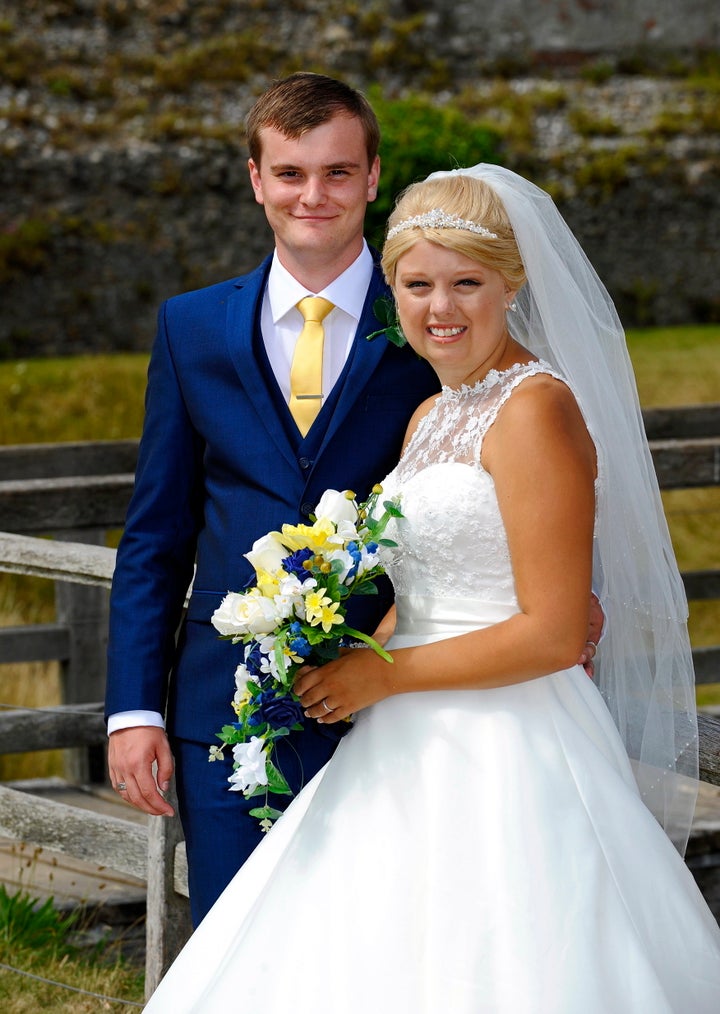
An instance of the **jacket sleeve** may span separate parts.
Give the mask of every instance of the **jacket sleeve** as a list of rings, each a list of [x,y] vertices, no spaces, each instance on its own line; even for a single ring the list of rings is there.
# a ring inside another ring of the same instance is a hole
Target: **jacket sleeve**
[[[106,714],[129,710],[165,711],[168,677],[173,661],[175,641],[186,593],[192,578],[198,532],[202,523],[203,484],[202,467],[203,444],[190,419],[173,359],[167,322],[167,303],[162,304],[158,317],[158,328],[149,364],[145,408],[145,419],[132,498],[128,510],[124,532],[118,550],[110,602]]]

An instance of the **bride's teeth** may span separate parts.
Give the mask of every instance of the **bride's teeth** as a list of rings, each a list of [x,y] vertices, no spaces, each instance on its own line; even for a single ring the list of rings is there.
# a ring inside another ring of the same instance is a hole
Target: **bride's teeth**
[[[428,329],[434,336],[441,337],[450,337],[459,334],[463,330],[461,327],[449,328],[434,328],[432,327]]]

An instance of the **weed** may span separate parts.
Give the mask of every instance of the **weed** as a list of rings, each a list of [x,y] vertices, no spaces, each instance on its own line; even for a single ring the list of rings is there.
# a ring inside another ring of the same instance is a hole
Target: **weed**
[[[4,884],[0,884],[0,940],[14,947],[45,948],[56,950],[66,943],[68,935],[78,920],[79,911],[63,915],[55,907],[51,897],[42,903],[22,891],[10,895]]]

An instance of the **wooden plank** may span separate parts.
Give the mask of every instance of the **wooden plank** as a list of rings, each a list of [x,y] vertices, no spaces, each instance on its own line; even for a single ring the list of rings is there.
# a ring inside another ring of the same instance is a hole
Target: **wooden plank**
[[[98,703],[61,705],[45,709],[34,708],[0,711],[0,754],[33,752],[39,750],[105,745],[107,733],[103,715],[103,705]]]
[[[115,564],[116,550],[108,547],[75,542],[58,541],[0,531],[0,570],[80,583],[93,584],[110,587]]]
[[[644,409],[642,415],[648,440],[659,440],[713,437],[720,436],[720,402],[706,404]]]
[[[136,466],[139,440],[109,440],[15,445],[0,447],[0,477],[3,481],[42,478],[57,478],[63,476],[98,475],[133,473]]]
[[[700,713],[698,717],[699,741],[699,765],[701,781],[720,786],[720,718]]]
[[[649,443],[655,469],[660,487],[664,489],[706,487],[720,484],[720,437],[710,437],[705,439],[657,441]]]
[[[100,529],[123,526],[134,482],[134,474],[126,474],[0,481],[0,531],[24,533],[93,528]]]
[[[720,683],[720,647],[716,646],[711,647],[695,648],[692,653],[695,672],[695,684]]]
[[[688,571],[681,574],[684,584],[688,600],[703,600],[720,599],[720,570],[704,570],[702,571]]]
[[[187,882],[185,877],[185,891],[177,892],[175,886],[175,856],[185,852],[180,821],[176,818],[151,817],[148,823],[148,852],[145,996],[149,998],[181,949],[190,937],[192,926],[187,898]],[[177,799],[173,783],[167,797],[177,811]]]
[[[23,626],[4,627],[0,628],[0,664],[4,664],[60,660],[69,658],[70,642],[69,630],[61,624],[35,624]]]
[[[88,809],[69,806],[0,785],[0,835],[24,841],[35,847],[61,852],[82,860],[142,879],[147,878],[147,856],[148,840],[147,829],[144,825],[114,817],[99,815]]]

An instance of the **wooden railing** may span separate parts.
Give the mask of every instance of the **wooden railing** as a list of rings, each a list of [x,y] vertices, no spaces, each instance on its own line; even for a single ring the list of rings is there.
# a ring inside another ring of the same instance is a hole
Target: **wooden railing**
[[[135,440],[91,443],[0,447],[0,570],[44,577],[56,582],[57,620],[51,624],[0,628],[0,663],[60,659],[64,705],[40,710],[19,709],[0,713],[0,754],[56,748],[74,748],[73,778],[81,782],[104,778],[105,731],[100,702],[104,695],[108,589],[114,566],[115,551],[104,546],[106,530],[122,526],[132,486],[137,447]],[[146,995],[150,995],[190,932],[187,898],[187,869],[179,820],[150,817],[146,826],[81,810],[0,785],[0,834],[147,879],[147,942]],[[720,404],[646,411],[644,419],[660,484],[665,489],[720,486]],[[720,719],[700,714],[700,767],[702,780],[720,786]],[[720,599],[720,569],[682,574],[689,599]],[[693,651],[698,683],[720,683],[720,644]],[[37,538],[37,533],[52,534],[53,538]]]

